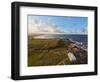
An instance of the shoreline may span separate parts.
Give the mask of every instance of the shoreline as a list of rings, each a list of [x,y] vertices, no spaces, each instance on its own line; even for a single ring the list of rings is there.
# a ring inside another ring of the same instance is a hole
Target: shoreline
[[[87,64],[87,51],[85,51],[79,47],[75,45],[77,44],[69,39],[66,40],[62,39],[35,39],[32,37],[33,38],[29,38],[28,41],[29,41],[28,46],[28,66],[40,66],[55,65],[70,65],[74,64],[72,65],[83,64]],[[73,53],[75,57],[73,58],[77,60],[78,61],[71,61],[69,57],[68,56],[68,52],[69,52]],[[73,46],[71,51],[70,52],[71,47],[70,49],[70,44]],[[81,51],[78,51],[79,50]],[[59,63],[60,62],[62,63]]]

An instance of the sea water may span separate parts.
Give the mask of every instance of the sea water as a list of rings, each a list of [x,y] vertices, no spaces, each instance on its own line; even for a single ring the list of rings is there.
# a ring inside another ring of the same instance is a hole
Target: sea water
[[[87,44],[88,40],[87,42],[88,38],[87,40],[88,36],[87,35],[75,34],[42,34],[37,36],[36,36],[33,38],[40,39],[58,39],[69,40],[77,44],[77,46],[81,47],[82,49],[87,50]]]

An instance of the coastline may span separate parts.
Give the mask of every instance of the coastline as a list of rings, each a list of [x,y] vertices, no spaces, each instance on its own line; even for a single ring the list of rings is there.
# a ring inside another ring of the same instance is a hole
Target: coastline
[[[39,39],[33,38],[33,36],[31,36],[30,38],[29,36],[28,43],[28,66],[41,66],[56,65],[70,65],[83,64],[87,64],[87,51],[83,49],[79,46],[76,43],[76,42],[69,39],[66,40],[53,38],[51,39],[52,38],[46,39]],[[68,55],[68,53],[72,53],[75,56],[70,56],[75,58],[73,59],[76,59],[76,61],[71,61]]]

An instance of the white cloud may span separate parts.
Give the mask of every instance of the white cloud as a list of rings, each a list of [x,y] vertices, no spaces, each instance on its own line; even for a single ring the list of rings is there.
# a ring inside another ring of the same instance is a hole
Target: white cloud
[[[69,29],[65,31],[67,34],[87,34],[87,32],[88,32],[86,28],[83,28],[79,29]]]
[[[87,34],[87,29],[86,28],[76,29],[71,28],[73,29],[70,29],[64,30],[59,27],[55,24],[50,21],[50,19],[47,20],[47,22],[43,22],[42,20],[33,20],[33,19],[29,21],[28,28],[28,34]],[[63,30],[63,31],[62,32],[62,30]]]
[[[54,24],[49,22],[47,23],[41,21],[37,21],[35,20],[33,21],[31,22],[33,23],[29,23],[28,28],[28,32],[29,34],[40,33],[44,33],[51,34],[62,33],[59,27]]]

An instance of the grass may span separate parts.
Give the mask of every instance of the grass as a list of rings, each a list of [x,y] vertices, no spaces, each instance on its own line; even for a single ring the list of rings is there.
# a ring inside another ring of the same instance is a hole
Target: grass
[[[73,62],[70,61],[67,55],[68,51],[68,49],[70,45],[72,42],[63,40],[64,39],[37,39],[31,38],[34,36],[29,36],[28,41],[28,66],[43,66],[58,65],[69,65],[73,64],[73,63]],[[80,52],[77,52],[77,49],[73,48],[71,52],[74,53],[75,56],[77,60],[77,63],[75,63],[74,64],[87,64],[87,52],[83,50],[80,50]]]
[[[64,40],[56,39],[29,39],[28,42],[29,42],[28,45],[28,66],[43,66],[54,65],[58,65],[60,61],[64,60],[66,57],[66,61],[65,64],[71,64],[70,59],[69,61],[67,54],[66,56],[67,52],[67,47],[66,47],[68,43],[69,42],[62,41]]]

